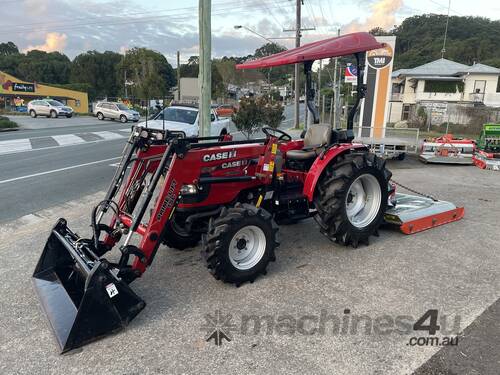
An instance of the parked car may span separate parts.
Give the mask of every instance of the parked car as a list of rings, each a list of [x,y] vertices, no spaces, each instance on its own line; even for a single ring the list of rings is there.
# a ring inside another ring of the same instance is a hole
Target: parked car
[[[100,102],[96,104],[94,109],[94,113],[99,120],[103,120],[107,118],[115,120],[120,120],[120,122],[125,123],[129,121],[138,122],[140,118],[140,114],[136,111],[131,109],[124,104],[119,102]]]
[[[162,129],[179,131],[183,131],[187,137],[198,136],[199,134],[199,112],[197,107],[185,105],[175,105],[166,108],[155,116],[152,120],[139,124],[140,126],[158,129]],[[219,119],[219,118],[216,112],[212,107],[211,112],[211,120],[210,135],[215,136],[226,134],[229,132],[230,119]]]
[[[73,115],[73,109],[56,100],[50,99],[44,99],[40,100],[34,100],[29,103],[27,108],[28,112],[33,119],[40,115],[55,118],[59,116],[64,116],[70,119]]]
[[[216,108],[216,112],[219,117],[231,117],[235,112],[235,107],[232,105],[221,105]]]

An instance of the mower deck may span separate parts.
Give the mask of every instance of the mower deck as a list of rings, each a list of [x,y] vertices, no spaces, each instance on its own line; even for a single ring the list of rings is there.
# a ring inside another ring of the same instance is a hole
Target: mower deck
[[[387,210],[384,217],[386,222],[391,224],[398,225],[401,231],[406,234],[413,234],[419,232],[452,222],[460,220],[464,215],[464,207],[457,207],[452,203],[445,201],[435,201],[429,198],[397,193],[396,194],[396,202],[395,206]]]

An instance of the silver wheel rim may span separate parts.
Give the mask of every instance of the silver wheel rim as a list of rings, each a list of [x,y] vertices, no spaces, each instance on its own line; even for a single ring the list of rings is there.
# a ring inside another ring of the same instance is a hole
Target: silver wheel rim
[[[363,228],[371,224],[378,214],[381,204],[381,200],[382,194],[379,182],[372,174],[364,174],[355,179],[355,180],[351,185],[346,196],[346,211],[348,219],[352,225],[358,228]]]
[[[231,241],[229,247],[229,259],[234,267],[239,270],[248,270],[255,266],[262,258],[265,252],[266,246],[266,237],[262,229],[256,226],[251,225],[242,228],[236,232]]]

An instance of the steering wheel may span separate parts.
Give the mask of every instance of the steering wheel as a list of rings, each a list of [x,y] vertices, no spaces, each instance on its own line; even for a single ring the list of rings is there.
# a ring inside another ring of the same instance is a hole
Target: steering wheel
[[[292,140],[292,137],[287,133],[279,129],[277,129],[269,127],[264,127],[260,130],[268,137],[274,135],[269,133],[280,134],[280,135],[277,140],[290,141]]]

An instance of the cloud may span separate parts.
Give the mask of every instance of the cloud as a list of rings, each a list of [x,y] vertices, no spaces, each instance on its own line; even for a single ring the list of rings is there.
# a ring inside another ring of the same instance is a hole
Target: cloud
[[[397,23],[395,14],[403,7],[403,0],[380,0],[371,5],[371,12],[363,23],[358,20],[353,21],[342,28],[343,33],[347,33],[359,31],[368,31],[376,27],[380,27],[384,29],[390,29]]]
[[[31,45],[24,49],[24,53],[31,50],[39,50],[47,52],[52,52],[56,51],[63,52],[67,45],[67,35],[55,32],[50,32],[46,34],[46,35],[44,44],[36,45]]]

